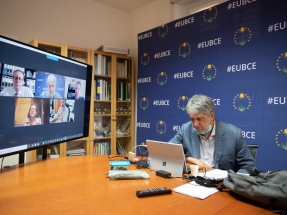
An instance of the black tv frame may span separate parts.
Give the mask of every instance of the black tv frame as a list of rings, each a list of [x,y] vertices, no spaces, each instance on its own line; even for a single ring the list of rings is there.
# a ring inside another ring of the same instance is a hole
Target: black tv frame
[[[20,150],[7,153],[3,154],[0,154],[0,158],[16,154],[19,154],[19,164],[24,163],[25,153],[32,150],[36,150],[42,148],[43,150],[43,154],[42,159],[47,159],[46,155],[48,146],[50,146],[63,143],[69,141],[78,140],[76,139],[84,138],[89,136],[90,115],[91,97],[92,82],[93,80],[92,76],[93,70],[91,65],[84,63],[78,61],[46,50],[32,46],[30,45],[13,39],[0,35],[0,39],[8,40],[10,41],[29,48],[33,50],[38,50],[48,54],[49,55],[57,57],[60,59],[65,59],[72,62],[84,65],[86,66],[86,74],[85,79],[86,83],[85,98],[84,103],[85,101],[84,114],[83,131],[83,135],[78,137],[70,138],[67,140],[60,140],[55,142],[37,146]],[[7,62],[2,62],[1,53],[2,52],[0,49],[0,63],[5,63]],[[1,145],[1,140],[0,143]]]

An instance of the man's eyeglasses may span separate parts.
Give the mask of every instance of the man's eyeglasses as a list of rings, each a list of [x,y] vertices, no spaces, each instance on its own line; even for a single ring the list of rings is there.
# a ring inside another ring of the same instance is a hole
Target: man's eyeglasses
[[[22,81],[24,79],[21,77],[13,77],[14,80],[17,80]]]

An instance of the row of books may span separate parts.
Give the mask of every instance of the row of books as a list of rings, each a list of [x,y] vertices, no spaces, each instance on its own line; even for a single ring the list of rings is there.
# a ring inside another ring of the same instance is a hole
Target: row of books
[[[111,100],[111,85],[106,81],[102,79],[96,79],[95,82],[95,99],[98,100]]]
[[[95,81],[95,99],[98,100],[107,100],[105,101],[111,100],[111,87],[110,83],[109,83],[103,79],[101,79],[97,78]],[[120,101],[130,101],[131,99],[131,84],[127,82],[117,82],[117,100]]]
[[[99,75],[103,75],[110,76],[111,74],[111,58],[112,57],[99,54],[96,54],[94,57],[94,64],[95,62],[94,70],[94,74]],[[118,77],[127,78],[131,78],[131,61],[130,61],[126,59],[119,59],[116,65],[116,76]]]
[[[5,64],[4,63],[3,70],[3,74],[9,75],[13,76],[13,72],[16,70],[19,70],[23,72],[23,73],[25,72],[25,68],[11,65]]]
[[[110,154],[110,142],[96,142],[94,146],[94,155],[106,155]],[[125,150],[121,145],[118,140],[116,143],[116,149],[117,155],[119,155],[128,156],[126,151]]]
[[[117,76],[117,77],[130,78],[131,78],[131,62],[127,60],[123,60],[122,62],[117,62],[116,72]]]
[[[19,70],[28,78],[34,78],[35,80],[36,76],[36,71],[34,70],[26,69],[22,67],[15,66],[6,64],[3,64],[3,70],[2,74],[4,75],[8,75],[13,76],[13,74],[15,70]],[[1,64],[0,67],[1,69]]]
[[[111,58],[110,56],[106,56],[99,54],[98,54],[94,56],[94,61],[95,65],[94,68],[94,73],[99,75],[103,75],[110,76],[111,74],[110,70],[111,62]]]
[[[74,149],[72,150],[67,150],[66,155],[69,156],[78,156],[85,155],[86,154],[86,150],[84,149]]]
[[[122,82],[117,82],[117,93],[116,97],[117,95],[117,100],[120,101],[131,101],[131,85],[130,83]]]
[[[110,154],[110,142],[95,142],[94,147],[94,155],[106,155]]]
[[[124,148],[123,148],[119,142],[118,140],[116,143],[116,147],[117,155],[119,155],[128,156],[128,155]]]

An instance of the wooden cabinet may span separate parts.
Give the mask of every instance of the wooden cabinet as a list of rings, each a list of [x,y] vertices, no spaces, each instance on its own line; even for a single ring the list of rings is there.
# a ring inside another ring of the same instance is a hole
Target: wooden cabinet
[[[44,50],[64,56],[67,56],[67,51],[65,45],[52,42],[42,41],[44,40],[33,39],[29,44]]]
[[[44,40],[33,39],[29,44],[44,50],[49,51],[53,53],[59,54],[87,64],[90,64],[91,58],[91,50],[83,48],[68,45],[51,42],[43,41]],[[86,149],[86,154],[92,154],[93,152],[88,150],[92,148],[88,145],[92,143],[89,137],[74,141],[58,144],[52,146],[48,146],[47,152],[48,158],[54,156],[52,155],[58,153],[59,157],[65,157],[67,150],[76,148],[79,146]],[[43,155],[43,148],[35,150],[26,153],[27,161],[41,160]]]
[[[93,91],[92,93],[94,100],[91,107],[90,134],[94,139],[94,143],[89,145],[94,154],[106,154],[108,153],[114,155],[120,153],[117,149],[117,141],[127,153],[134,147],[135,136],[134,135],[135,108],[134,103],[135,99],[134,90],[134,60],[129,56],[111,53],[96,51],[92,51],[91,63],[94,67],[94,72]],[[104,145],[104,153],[100,151],[100,146],[105,143],[109,143],[109,145]]]

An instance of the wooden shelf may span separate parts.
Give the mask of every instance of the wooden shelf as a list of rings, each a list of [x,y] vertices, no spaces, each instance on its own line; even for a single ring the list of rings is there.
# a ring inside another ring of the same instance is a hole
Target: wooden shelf
[[[105,72],[106,75],[99,74],[98,67],[95,71],[94,78],[96,81],[97,78],[105,80],[108,80],[111,87],[111,100],[96,100],[96,85],[95,81],[94,81],[93,86],[93,96],[94,100],[93,104],[94,106],[91,110],[91,115],[95,117],[99,116],[106,117],[110,117],[110,137],[100,138],[95,139],[110,139],[111,149],[111,154],[117,154],[116,146],[116,142],[120,141],[121,146],[125,149],[126,152],[130,151],[135,145],[134,128],[135,110],[135,106],[134,101],[117,101],[117,81],[130,83],[130,92],[134,98],[134,61],[131,57],[123,55],[111,53],[102,52],[98,51],[92,51],[91,63],[94,67],[98,64],[97,59],[98,61],[98,55],[106,56],[109,57],[110,63],[109,67],[110,71]],[[117,130],[121,123],[130,117],[130,123],[128,127],[131,135],[123,136],[117,136]],[[128,71],[131,77],[117,77],[117,68],[119,62],[125,62],[129,64]],[[106,109],[110,109],[110,114],[93,114],[98,109]],[[117,109],[122,109],[130,109],[132,113],[126,114],[121,114],[117,113]],[[92,131],[94,131],[94,122],[95,121],[91,120],[90,125]]]

